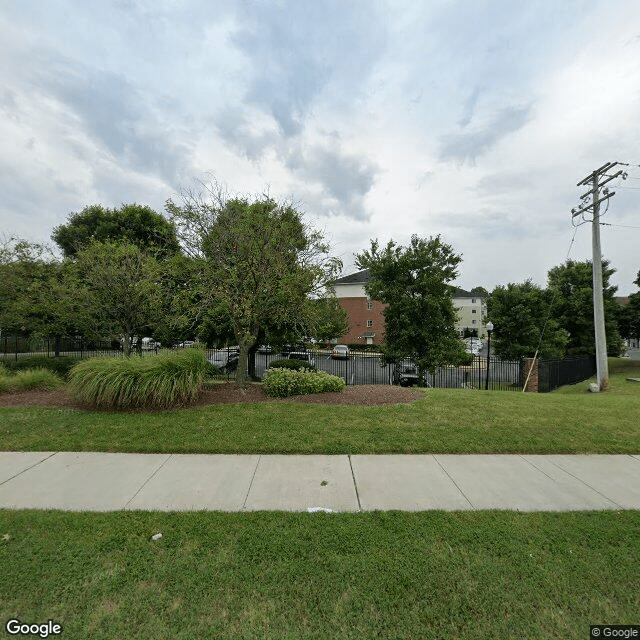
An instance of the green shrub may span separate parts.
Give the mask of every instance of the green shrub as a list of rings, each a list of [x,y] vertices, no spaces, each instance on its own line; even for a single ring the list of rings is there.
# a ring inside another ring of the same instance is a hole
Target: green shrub
[[[306,371],[302,369],[296,371],[285,368],[269,368],[263,379],[263,390],[266,395],[272,397],[280,397],[336,391],[342,391],[346,385],[343,379],[321,371]]]
[[[15,376],[0,372],[0,392],[11,392],[36,389],[43,390],[48,390],[58,388],[63,385],[63,381],[54,373],[44,368],[38,368],[20,371]]]
[[[80,361],[78,358],[69,356],[51,357],[43,356],[31,356],[17,359],[6,360],[2,363],[11,371],[15,372],[28,369],[45,368],[63,378],[68,378],[71,368]]]
[[[89,406],[108,409],[153,408],[166,408],[193,400],[203,382],[207,368],[207,362],[204,352],[199,349],[186,349],[181,351],[169,352],[143,358],[133,357],[101,357],[91,358],[81,362],[73,368],[70,375],[69,390],[79,401]]]
[[[8,392],[12,390],[11,378],[8,375],[0,373],[0,393]]]
[[[316,371],[316,367],[312,365],[307,361],[298,360],[294,359],[280,359],[272,361],[269,365],[268,369],[282,368],[280,369],[298,370],[302,369],[310,371]]]
[[[50,390],[58,388],[64,384],[60,377],[51,371],[45,368],[34,368],[20,371],[11,378],[12,384],[16,390],[31,390],[35,389],[42,390]]]

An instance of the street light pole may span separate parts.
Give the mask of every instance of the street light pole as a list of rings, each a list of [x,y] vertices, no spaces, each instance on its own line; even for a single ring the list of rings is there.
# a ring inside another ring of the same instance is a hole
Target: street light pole
[[[491,334],[494,328],[494,323],[488,322],[486,326],[488,337],[488,345],[487,360],[486,371],[485,390],[488,390],[489,378],[490,351]]]

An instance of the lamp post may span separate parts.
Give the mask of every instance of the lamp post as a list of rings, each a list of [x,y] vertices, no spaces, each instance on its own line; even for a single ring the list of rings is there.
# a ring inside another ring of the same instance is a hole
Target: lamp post
[[[490,352],[491,334],[494,328],[493,322],[488,322],[486,326],[488,337],[488,347],[487,358],[486,373],[485,390],[488,390],[489,376]]]

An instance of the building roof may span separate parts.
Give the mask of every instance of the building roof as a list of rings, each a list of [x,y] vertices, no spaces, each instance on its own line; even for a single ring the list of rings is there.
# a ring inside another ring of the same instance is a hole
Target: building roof
[[[334,284],[338,285],[349,284],[366,284],[370,278],[369,270],[365,269],[356,273],[350,274],[337,279]],[[472,293],[457,287],[451,287],[453,290],[453,296],[457,298],[473,298],[484,297],[480,295]]]
[[[365,270],[339,278],[340,279],[335,280],[335,284],[364,284],[368,282],[370,278],[369,271],[370,270],[366,269]]]

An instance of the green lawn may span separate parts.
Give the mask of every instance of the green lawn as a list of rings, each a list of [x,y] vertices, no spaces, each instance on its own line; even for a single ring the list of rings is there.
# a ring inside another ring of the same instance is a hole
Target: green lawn
[[[136,512],[102,514],[20,511],[0,511],[0,546],[0,619],[4,622],[15,617],[28,622],[55,621],[63,625],[64,638],[231,639],[442,638],[468,639],[487,638],[588,638],[589,623],[637,623],[640,609],[640,536],[640,511],[550,514],[502,512],[327,514],[248,513],[236,514],[206,513],[169,514]],[[163,532],[161,541],[149,541],[155,532]]]
[[[614,363],[625,368],[624,373],[612,366],[611,387],[606,393],[589,394],[586,382],[548,394],[525,394],[520,392],[434,389],[425,390],[423,398],[411,404],[379,407],[335,406],[275,402],[218,406],[151,413],[117,413],[35,408],[0,408],[0,450],[149,452],[170,453],[265,453],[342,454],[403,453],[640,453],[640,383],[628,382],[625,377],[640,374],[640,362],[620,360]]]

